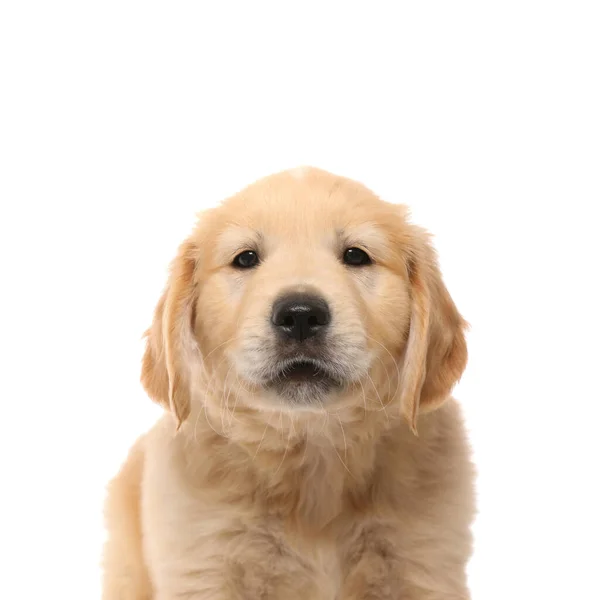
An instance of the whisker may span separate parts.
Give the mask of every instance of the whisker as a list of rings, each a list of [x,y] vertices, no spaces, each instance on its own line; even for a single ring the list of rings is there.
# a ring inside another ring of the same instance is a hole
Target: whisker
[[[355,479],[354,475],[351,472],[342,458],[335,446],[335,445],[331,439],[330,440],[331,444],[334,451],[339,459],[341,463],[352,478]]]
[[[216,366],[213,373],[210,378],[206,384],[206,392],[209,394],[213,393],[213,391],[216,391],[216,384],[218,372],[221,365],[228,358],[225,356],[223,356]]]
[[[337,418],[339,423],[343,438],[344,444],[344,457],[346,461],[347,459],[347,443],[345,433],[341,419],[340,420],[339,415]]]
[[[208,391],[210,391],[210,385],[215,377],[218,371],[218,367],[222,364],[227,357],[225,356],[220,360],[212,375],[209,374],[207,367],[207,361],[210,356],[220,348],[224,346],[234,340],[234,337],[232,337],[227,340],[214,348],[203,358],[201,363],[202,373],[203,378],[209,378],[206,384]]]
[[[270,421],[273,413],[271,413],[268,420],[266,425],[262,436],[257,447],[253,457],[252,458],[253,462],[255,460],[266,435],[267,430],[270,425]]]
[[[388,397],[390,396],[391,388],[391,378],[387,366],[383,360],[380,356],[376,356],[377,359],[381,364],[385,370],[386,375],[387,379],[387,391],[386,396]]]
[[[220,411],[222,426],[225,431],[224,417],[223,419],[225,413],[228,413],[228,404],[229,396],[231,392],[231,387],[227,385],[227,380],[232,369],[233,365],[229,367],[229,368],[226,374],[224,384],[224,388],[229,387],[226,397],[225,395],[225,389],[223,389],[223,393],[221,398],[220,407]],[[232,425],[231,420],[228,425],[231,430]]]
[[[205,414],[206,420],[206,421],[209,426],[218,436],[223,437],[223,433],[218,432],[211,423],[208,414],[207,407],[206,409],[206,404],[203,404],[203,409]]]
[[[399,368],[396,360],[393,355],[386,346],[370,336],[367,335],[366,337],[381,346],[388,354],[391,358],[396,369],[397,373],[397,384],[394,393],[391,397],[392,398],[396,397],[396,395],[400,386],[401,376]]]
[[[367,408],[367,404],[366,395],[364,387],[362,383],[362,381],[358,380],[359,385],[360,384],[362,392],[363,397],[363,401],[365,416],[366,417]]]
[[[235,393],[235,399],[233,407],[230,414],[230,422],[229,424],[231,429],[232,423],[233,425],[233,420],[238,420],[236,419],[235,418],[235,413],[239,397],[239,393]],[[236,384],[238,388],[238,391],[241,386],[239,379],[239,374],[237,377]],[[230,392],[231,394],[231,387],[230,389],[227,398],[227,403],[228,403]]]
[[[274,474],[275,475],[277,474],[284,462],[289,448],[289,444],[291,437],[291,429],[288,434],[288,438],[286,443],[286,447],[283,456],[279,465],[277,469]],[[282,414],[280,411],[280,415]]]
[[[325,407],[322,401],[320,399],[320,402],[325,412],[324,415],[324,420],[323,425],[319,434],[321,435],[325,429],[329,421],[329,412]]]
[[[381,406],[381,410],[383,410],[385,414],[388,423],[389,425],[389,416],[383,403],[380,395],[370,375],[368,373],[367,375],[373,387],[378,399]]]
[[[305,447],[305,449],[301,460],[301,464],[304,464],[306,460],[308,446],[309,444],[309,440],[308,438],[310,434],[310,432],[307,428],[306,432]]]

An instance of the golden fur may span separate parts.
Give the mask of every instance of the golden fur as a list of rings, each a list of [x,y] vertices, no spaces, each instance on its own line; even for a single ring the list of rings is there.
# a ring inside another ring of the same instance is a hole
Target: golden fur
[[[277,173],[260,181],[202,215],[193,233],[181,246],[148,334],[141,380],[150,397],[168,409],[161,421],[137,442],[123,468],[110,485],[106,511],[109,536],[105,549],[104,600],[180,599],[247,600],[444,600],[469,598],[464,570],[471,551],[470,525],[473,514],[473,474],[459,408],[449,394],[466,365],[465,325],[442,281],[435,256],[424,231],[408,222],[404,207],[383,202],[361,184],[315,169]],[[268,314],[277,295],[292,288],[319,292],[332,306],[331,350],[347,383],[320,402],[295,407],[261,384],[261,374],[274,358]],[[356,269],[340,262],[341,253],[351,245],[368,250],[374,264]],[[264,258],[256,269],[240,271],[230,265],[236,254],[250,247]]]

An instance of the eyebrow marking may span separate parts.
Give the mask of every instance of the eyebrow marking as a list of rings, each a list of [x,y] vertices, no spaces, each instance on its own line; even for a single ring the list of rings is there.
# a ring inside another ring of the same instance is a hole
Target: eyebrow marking
[[[383,242],[381,233],[375,225],[370,223],[365,223],[349,231],[344,228],[340,228],[335,231],[339,240],[347,244],[355,244],[363,246],[380,244]]]
[[[350,247],[357,247],[362,249],[367,252],[374,263],[380,263],[385,260],[385,256],[389,250],[388,241],[383,231],[374,222],[365,222],[354,227],[336,229],[336,233],[338,237],[338,243],[340,252]]]
[[[245,250],[259,251],[260,247],[264,245],[264,237],[261,232],[245,227],[237,225],[231,225],[220,234],[217,240],[217,252],[221,262],[228,262],[234,258],[237,254]]]

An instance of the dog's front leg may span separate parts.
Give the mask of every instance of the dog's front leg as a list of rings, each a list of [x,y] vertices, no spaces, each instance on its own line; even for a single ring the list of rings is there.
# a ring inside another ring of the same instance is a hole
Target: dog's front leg
[[[353,529],[342,543],[343,550],[342,561],[344,576],[344,582],[339,596],[339,600],[406,600],[402,590],[402,565],[395,542],[395,531],[393,527],[381,524],[364,524]]]
[[[469,600],[470,596],[466,585],[465,564],[468,553],[459,543],[451,544],[445,542],[442,528],[440,526],[439,537],[418,535],[413,531],[400,530],[393,524],[379,524],[365,525],[355,528],[346,541],[343,562],[345,574],[340,600]]]
[[[178,560],[172,563],[168,571],[156,570],[157,587],[155,600],[329,600],[335,596],[325,585],[317,583],[314,567],[290,547],[281,533],[275,528],[263,526],[242,527],[238,525],[234,528],[224,528],[213,539],[195,547],[193,561],[182,553]]]

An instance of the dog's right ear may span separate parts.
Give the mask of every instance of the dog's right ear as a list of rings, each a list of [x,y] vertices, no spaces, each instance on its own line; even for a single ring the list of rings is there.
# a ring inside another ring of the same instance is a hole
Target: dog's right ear
[[[189,368],[194,341],[193,324],[196,298],[194,277],[197,261],[197,247],[190,241],[186,241],[180,246],[176,259],[172,262],[167,285],[156,307],[152,325],[145,333],[146,347],[142,363],[141,382],[150,398],[172,412],[176,420],[178,429],[190,412],[190,389]]]

